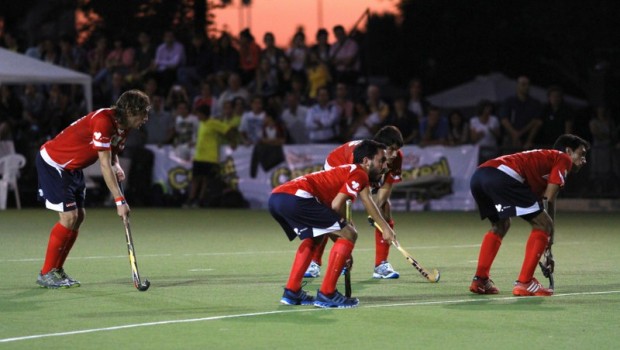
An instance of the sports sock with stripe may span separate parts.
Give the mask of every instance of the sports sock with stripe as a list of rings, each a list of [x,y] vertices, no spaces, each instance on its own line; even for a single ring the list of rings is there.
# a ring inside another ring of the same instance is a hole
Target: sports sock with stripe
[[[42,268],[40,273],[44,274],[48,273],[52,269],[57,267],[57,262],[58,262],[67,243],[71,238],[71,234],[72,230],[61,225],[58,221],[51,230],[47,248],[45,260]]]

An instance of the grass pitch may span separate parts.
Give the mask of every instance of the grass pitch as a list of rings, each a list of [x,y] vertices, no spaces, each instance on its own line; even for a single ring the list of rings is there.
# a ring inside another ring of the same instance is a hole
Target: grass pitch
[[[489,223],[478,220],[477,213],[395,213],[396,231],[400,242],[423,266],[441,270],[441,282],[431,285],[393,248],[389,260],[402,276],[397,280],[373,280],[374,238],[362,212],[353,212],[360,236],[354,252],[355,264],[352,272],[353,294],[361,300],[358,309],[324,310],[307,306],[293,307],[278,304],[299,241],[290,242],[266,211],[230,210],[133,209],[132,230],[141,276],[153,282],[148,292],[138,292],[132,284],[122,223],[113,209],[88,209],[85,225],[64,268],[82,283],[82,287],[68,290],[42,290],[34,283],[44,257],[49,231],[58,216],[44,209],[12,210],[0,212],[0,349],[60,348],[121,349],[377,349],[476,349],[490,347],[500,349],[614,349],[620,341],[618,326],[620,306],[620,231],[620,217],[615,214],[559,213],[554,253],[556,260],[556,295],[548,298],[514,298],[511,294],[512,284],[519,272],[530,226],[516,218],[499,252],[491,272],[501,294],[492,296],[473,295],[467,290],[475,269],[479,245]],[[314,294],[322,278],[308,281],[305,289]],[[548,283],[537,269],[539,281]]]

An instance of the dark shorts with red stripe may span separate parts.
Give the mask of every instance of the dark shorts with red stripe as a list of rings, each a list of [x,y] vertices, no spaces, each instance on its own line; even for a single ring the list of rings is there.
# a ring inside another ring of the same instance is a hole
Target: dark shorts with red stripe
[[[314,198],[303,198],[295,195],[284,193],[272,193],[268,201],[269,210],[274,219],[280,224],[287,236],[291,241],[298,237],[302,239],[315,237],[339,230],[346,226],[345,220],[337,213],[330,208],[320,203]]]
[[[75,210],[78,208],[84,208],[86,187],[82,170],[60,170],[48,164],[44,161],[39,153],[37,153],[36,161],[36,165],[38,177],[38,192],[37,196],[39,201],[45,204],[46,208],[60,212],[65,212]]]
[[[484,167],[476,169],[471,179],[470,184],[471,192],[477,204],[481,219],[489,218],[490,222],[496,222],[500,219],[506,219],[511,217],[518,216],[528,220],[539,214],[543,209],[541,201],[531,190],[528,185],[512,177],[496,168],[490,167]]]

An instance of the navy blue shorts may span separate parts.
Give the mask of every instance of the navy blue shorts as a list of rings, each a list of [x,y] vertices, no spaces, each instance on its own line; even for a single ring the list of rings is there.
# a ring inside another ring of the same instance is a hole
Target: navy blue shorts
[[[84,208],[85,196],[86,189],[83,172],[80,170],[60,170],[48,164],[44,161],[39,153],[37,153],[36,161],[36,165],[38,177],[38,200],[44,203],[46,208],[60,212],[65,212],[75,210],[78,208]]]
[[[192,166],[192,176],[195,177],[204,176],[210,179],[214,179],[218,177],[220,172],[220,168],[218,163],[205,162],[199,161],[193,161]]]
[[[345,220],[341,218],[339,214],[319,202],[314,198],[304,198],[290,194],[284,193],[274,193],[270,196],[268,204],[270,213],[282,227],[291,242],[297,237],[303,239],[315,237],[340,230],[347,225]]]
[[[505,219],[516,216],[522,217],[528,219],[538,215],[543,209],[540,199],[533,193],[527,184],[521,182],[496,168],[490,167],[483,167],[476,170],[471,178],[470,185],[471,192],[477,204],[480,213],[481,219],[489,218],[491,222],[496,222],[500,219]]]

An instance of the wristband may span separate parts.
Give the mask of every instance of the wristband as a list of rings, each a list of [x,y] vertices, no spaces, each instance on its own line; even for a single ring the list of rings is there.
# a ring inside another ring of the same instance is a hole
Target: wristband
[[[122,196],[114,198],[116,206],[121,206],[126,204],[125,198]]]

